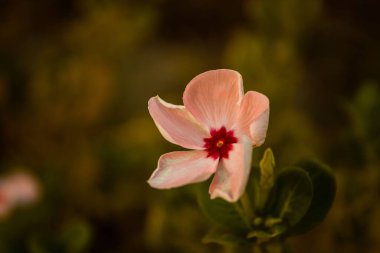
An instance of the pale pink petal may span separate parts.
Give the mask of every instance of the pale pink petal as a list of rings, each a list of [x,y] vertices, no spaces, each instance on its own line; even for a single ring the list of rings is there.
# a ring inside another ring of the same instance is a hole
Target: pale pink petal
[[[218,161],[212,158],[207,158],[207,151],[197,151],[180,151],[168,153],[161,156],[158,162],[158,168],[154,172],[148,181],[148,182],[152,187],[160,189],[167,189],[181,186],[206,180],[215,172]]]
[[[165,139],[173,143],[181,146],[185,148],[194,149],[203,149],[204,142],[203,139],[209,136],[209,132],[206,128],[199,124],[191,114],[186,110],[184,106],[181,106],[170,104],[164,101],[157,96],[151,98],[148,103],[148,108],[151,115],[157,127]]]
[[[10,211],[12,209],[13,205],[12,201],[10,201],[7,191],[4,188],[2,182],[0,182],[0,218],[7,215]]]
[[[222,69],[220,70],[213,70],[202,73],[190,81],[185,90],[183,98],[185,107],[192,113],[197,120],[210,128],[218,129],[224,125],[229,130],[237,118],[240,103],[244,94],[243,92],[242,77],[237,71]]]
[[[233,150],[229,154],[229,159],[222,158],[221,160],[211,184],[209,190],[212,199],[219,197],[224,199],[230,202],[234,202],[238,200],[244,192],[248,179],[250,171],[251,162],[252,146],[251,141],[246,137],[240,137],[241,141],[233,145]]]
[[[27,173],[22,172],[18,172],[11,175],[7,178],[7,188],[9,195],[15,203],[20,204],[26,204],[31,203],[37,200],[40,194],[39,187],[37,180],[31,175]]]
[[[245,94],[240,109],[238,120],[238,127],[245,135],[250,136],[252,143],[256,146],[260,146],[265,141],[269,120],[269,102],[268,98],[264,95],[260,93],[254,91],[250,91]]]

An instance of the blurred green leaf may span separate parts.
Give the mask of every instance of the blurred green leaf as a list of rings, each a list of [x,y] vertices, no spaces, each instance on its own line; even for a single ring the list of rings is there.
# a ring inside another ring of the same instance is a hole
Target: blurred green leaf
[[[367,157],[370,159],[376,160],[377,157],[380,150],[380,139],[379,135],[380,131],[380,121],[378,115],[380,108],[380,89],[378,83],[369,81],[363,83],[356,96],[355,99],[348,104],[348,110],[350,114],[353,125],[353,129],[355,133],[357,138],[362,142],[362,145],[366,146]]]
[[[290,167],[283,170],[279,173],[272,191],[268,200],[268,205],[267,212],[271,214],[274,217],[280,218],[290,226],[294,226],[306,213],[310,205],[313,194],[313,190],[311,181],[307,173],[302,169],[294,167]]]
[[[202,241],[204,243],[216,243],[225,246],[235,246],[239,244],[245,244],[249,241],[245,238],[245,234],[240,234],[218,226],[213,226],[203,238]]]
[[[47,253],[49,252],[64,253],[66,252],[63,246],[57,243],[55,236],[53,232],[48,235],[49,234],[34,234],[29,237],[27,247],[28,247],[28,251],[32,253]]]
[[[32,253],[48,253],[48,252],[39,240],[34,237],[33,237],[29,239],[28,244],[28,250]]]
[[[91,236],[91,232],[90,228],[87,223],[81,220],[74,220],[64,225],[60,230],[56,231],[50,231],[46,233],[34,234],[29,238],[28,243],[28,250],[33,253],[43,253],[47,252],[64,253],[76,253],[83,252],[88,244],[90,243]]]
[[[243,232],[248,230],[248,227],[245,222],[239,214],[234,203],[230,203],[223,200],[219,198],[212,200],[208,193],[208,187],[209,183],[207,182],[198,185],[197,192],[197,199],[200,207],[204,214],[212,221],[222,227],[237,231]]]
[[[308,173],[310,178],[313,185],[313,195],[310,206],[307,212],[298,223],[287,232],[288,234],[295,235],[304,233],[310,230],[323,221],[325,217],[330,209],[332,204],[335,197],[336,189],[336,181],[334,176],[329,167],[319,162],[310,160],[304,160],[296,165]]]
[[[65,248],[67,248],[67,252],[71,253],[75,253],[83,251],[83,250],[88,244],[90,240],[91,235],[91,231],[88,225],[82,221],[78,220],[80,221],[74,221],[67,225],[61,232],[59,239],[60,242],[65,245]]]

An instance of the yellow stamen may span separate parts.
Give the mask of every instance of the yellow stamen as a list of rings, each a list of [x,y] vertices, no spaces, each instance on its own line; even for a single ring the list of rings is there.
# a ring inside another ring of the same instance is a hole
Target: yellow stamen
[[[220,140],[216,143],[216,147],[218,148],[221,148],[224,144],[224,140]]]

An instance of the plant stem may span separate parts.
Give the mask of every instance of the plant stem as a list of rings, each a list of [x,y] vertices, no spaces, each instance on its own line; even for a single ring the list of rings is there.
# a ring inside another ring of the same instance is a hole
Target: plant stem
[[[254,214],[250,201],[248,194],[245,191],[244,193],[240,199],[239,198],[238,202],[234,203],[235,208],[248,227],[251,227],[252,220],[254,216]]]
[[[240,199],[240,202],[246,214],[250,221],[251,220],[252,220],[254,216],[254,212],[252,208],[252,206],[248,195],[245,191],[244,193]]]
[[[244,209],[241,204],[240,201],[238,201],[233,204],[240,217],[241,217],[247,226],[250,227],[251,225],[250,221],[246,214]]]

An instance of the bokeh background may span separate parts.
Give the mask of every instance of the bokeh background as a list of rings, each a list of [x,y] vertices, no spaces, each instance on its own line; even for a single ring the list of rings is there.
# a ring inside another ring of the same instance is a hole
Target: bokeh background
[[[254,150],[254,161],[258,160],[267,146],[273,149],[279,167],[286,166],[304,157],[317,157],[332,167],[338,179],[338,193],[332,209],[324,223],[305,235],[288,239],[293,252],[380,252],[380,63],[379,2],[375,0],[183,0],[119,1],[33,0],[0,1],[0,176],[21,170],[33,175],[39,182],[42,197],[32,205],[16,208],[0,219],[0,252],[64,253],[173,252],[224,252],[219,246],[202,244],[201,239],[209,225],[197,206],[191,186],[169,191],[152,190],[146,182],[153,170],[160,155],[180,148],[166,142],[160,135],[147,111],[147,99],[158,94],[170,103],[181,104],[184,87],[195,75],[210,69],[231,68],[243,74],[245,90],[257,90],[267,95],[271,102],[271,114],[267,140],[264,146]]]

